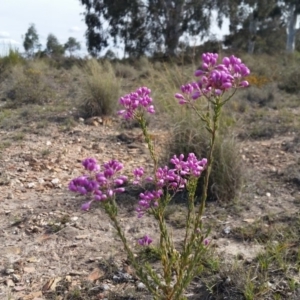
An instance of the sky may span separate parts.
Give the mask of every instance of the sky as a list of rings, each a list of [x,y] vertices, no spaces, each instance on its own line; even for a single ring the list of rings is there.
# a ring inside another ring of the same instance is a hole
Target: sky
[[[45,49],[46,39],[49,33],[54,34],[58,39],[60,43],[64,44],[71,36],[77,39],[81,44],[82,49],[79,54],[83,55],[87,53],[86,48],[86,41],[84,35],[86,30],[86,26],[84,22],[82,13],[85,11],[84,6],[81,5],[79,0],[0,0],[1,5],[0,12],[0,55],[4,53],[11,47],[17,48],[20,52],[24,52],[23,43],[23,37],[32,22],[34,23],[39,35],[39,41]],[[217,37],[221,37],[224,33],[228,32],[228,22],[225,21],[221,31],[217,26],[213,26],[211,34],[216,34]],[[112,51],[117,50],[112,47],[111,48]]]

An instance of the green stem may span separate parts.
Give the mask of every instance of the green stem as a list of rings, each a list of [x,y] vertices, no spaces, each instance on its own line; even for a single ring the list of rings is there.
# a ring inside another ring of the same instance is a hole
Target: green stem
[[[144,271],[142,266],[138,264],[133,253],[129,247],[125,236],[119,224],[115,214],[110,212],[109,210],[105,210],[107,211],[114,226],[120,238],[127,253],[129,259],[133,266],[136,271],[137,274],[140,279],[145,285],[150,292],[156,297],[160,297],[157,291],[154,286],[151,285]]]
[[[158,160],[156,156],[154,147],[153,142],[148,132],[145,120],[143,115],[139,115],[141,116],[137,116],[136,118],[139,123],[143,133],[143,135],[148,146],[149,152],[154,164],[154,173],[155,175],[158,167]]]

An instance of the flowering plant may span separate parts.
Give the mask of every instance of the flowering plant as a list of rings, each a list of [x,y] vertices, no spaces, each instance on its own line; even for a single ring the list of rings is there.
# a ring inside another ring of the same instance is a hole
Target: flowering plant
[[[128,257],[141,281],[144,283],[155,299],[167,300],[184,299],[183,294],[186,288],[203,267],[203,255],[209,247],[208,232],[203,229],[202,217],[204,212],[213,156],[213,150],[218,129],[219,119],[223,105],[231,98],[238,88],[248,87],[248,83],[245,79],[251,72],[240,59],[234,56],[223,58],[222,63],[218,64],[218,54],[204,53],[202,57],[202,67],[194,73],[198,80],[181,87],[181,92],[174,95],[181,105],[189,105],[205,124],[210,136],[208,158],[198,159],[193,152],[186,157],[182,154],[178,156],[174,155],[170,161],[172,167],[159,167],[154,145],[149,134],[144,117],[145,113],[154,114],[155,110],[150,95],[151,91],[146,87],[140,87],[134,92],[120,98],[119,103],[123,108],[118,114],[128,120],[135,119],[140,125],[152,159],[154,164],[153,175],[144,178],[154,186],[153,190],[147,190],[141,193],[137,208],[137,215],[140,219],[146,213],[153,215],[157,222],[160,231],[159,244],[159,251],[163,276],[163,281],[149,264],[140,265],[136,259],[117,220],[117,206],[115,200],[116,193],[125,191],[123,184],[128,180],[126,176],[119,174],[123,167],[120,162],[113,160],[100,167],[95,159],[91,158],[83,160],[83,166],[89,174],[73,179],[69,185],[69,190],[85,195],[89,195],[89,201],[82,205],[83,210],[88,210],[92,202],[101,202],[122,241]],[[188,208],[183,245],[177,250],[165,221],[165,209],[175,194],[185,189],[188,191],[187,204]],[[205,169],[202,193],[199,207],[195,207],[195,194],[199,178]],[[137,167],[133,172],[134,179],[133,184],[140,185],[145,176],[143,167]],[[208,109],[204,112],[197,109],[194,101],[203,96],[208,102]],[[138,244],[142,246],[149,246],[152,242],[152,238],[146,235],[138,240]],[[228,97],[223,98],[229,90],[233,90]]]

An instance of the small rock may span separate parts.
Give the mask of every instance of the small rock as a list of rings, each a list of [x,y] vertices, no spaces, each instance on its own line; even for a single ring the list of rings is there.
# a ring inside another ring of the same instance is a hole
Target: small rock
[[[102,286],[101,284],[101,289],[105,291],[108,291],[110,289],[109,285],[105,284],[103,284]]]
[[[38,180],[39,184],[44,184],[45,182],[43,178],[39,178]]]
[[[14,273],[14,269],[10,268],[6,268],[8,269],[5,269],[5,274],[8,275],[13,274]]]
[[[113,280],[117,282],[119,282],[121,279],[122,278],[116,275],[113,275]]]
[[[20,275],[14,274],[12,274],[12,279],[15,283],[20,282],[21,278]]]
[[[231,232],[231,228],[230,227],[226,227],[223,231],[225,234],[229,234]]]
[[[255,219],[250,218],[248,219],[244,219],[243,221],[247,223],[251,223],[250,224],[255,222]]]
[[[33,182],[29,183],[27,185],[28,188],[34,188],[35,187],[35,183]]]
[[[33,267],[24,267],[24,272],[27,273],[34,273],[35,272],[35,268]]]
[[[250,265],[251,263],[252,265],[253,259],[251,258],[246,258],[245,261],[245,263]]]
[[[230,284],[231,282],[231,278],[228,276],[225,281],[225,284]]]
[[[71,222],[72,221],[76,222],[79,218],[76,216],[75,216],[71,218]]]
[[[78,235],[80,236],[75,236],[76,241],[77,240],[80,240],[85,239],[89,237],[89,235]]]
[[[61,181],[57,178],[53,178],[55,179],[51,180],[51,183],[55,185],[56,185]]]
[[[144,284],[141,282],[140,281],[137,285],[137,289],[141,291],[141,290],[145,290],[146,288],[145,284]]]
[[[7,279],[5,282],[8,287],[14,287],[15,286],[14,282],[10,279]]]
[[[266,195],[267,197],[271,197],[271,193],[267,192]]]
[[[52,144],[51,141],[47,141],[46,144],[48,146],[50,146]]]
[[[78,119],[80,123],[84,123],[85,119],[84,121],[84,118],[79,117],[81,118]]]

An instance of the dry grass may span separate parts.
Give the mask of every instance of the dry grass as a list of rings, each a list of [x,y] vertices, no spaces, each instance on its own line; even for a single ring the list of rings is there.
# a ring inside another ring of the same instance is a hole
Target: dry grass
[[[229,126],[224,123],[230,121],[226,119],[221,122],[222,132],[217,138],[213,155],[213,165],[209,185],[208,200],[215,200],[224,201],[226,202],[235,200],[238,196],[243,183],[246,177],[237,142],[235,138],[227,132],[226,128]],[[208,157],[209,135],[202,122],[194,115],[192,111],[187,109],[180,119],[173,120],[171,123],[175,124],[172,129],[172,132],[169,144],[165,149],[165,153],[162,162],[166,164],[174,154],[178,155],[182,153],[186,156],[189,153],[195,153],[197,157]],[[201,194],[202,181],[200,179],[197,195]]]
[[[120,79],[116,79],[115,73],[111,64],[107,61],[102,63],[97,62],[97,60],[92,59],[87,62],[85,70],[85,79],[83,85],[83,102],[81,107],[84,114],[87,117],[106,115],[110,115],[114,113],[118,99],[120,95]]]
[[[19,107],[23,105],[32,104],[39,104],[41,105],[50,102],[52,99],[54,94],[53,90],[49,84],[47,79],[44,73],[37,68],[33,68],[30,66],[17,65],[12,68],[10,76],[12,84],[11,85],[11,89],[7,92],[8,97],[11,101],[9,106],[13,108]]]

